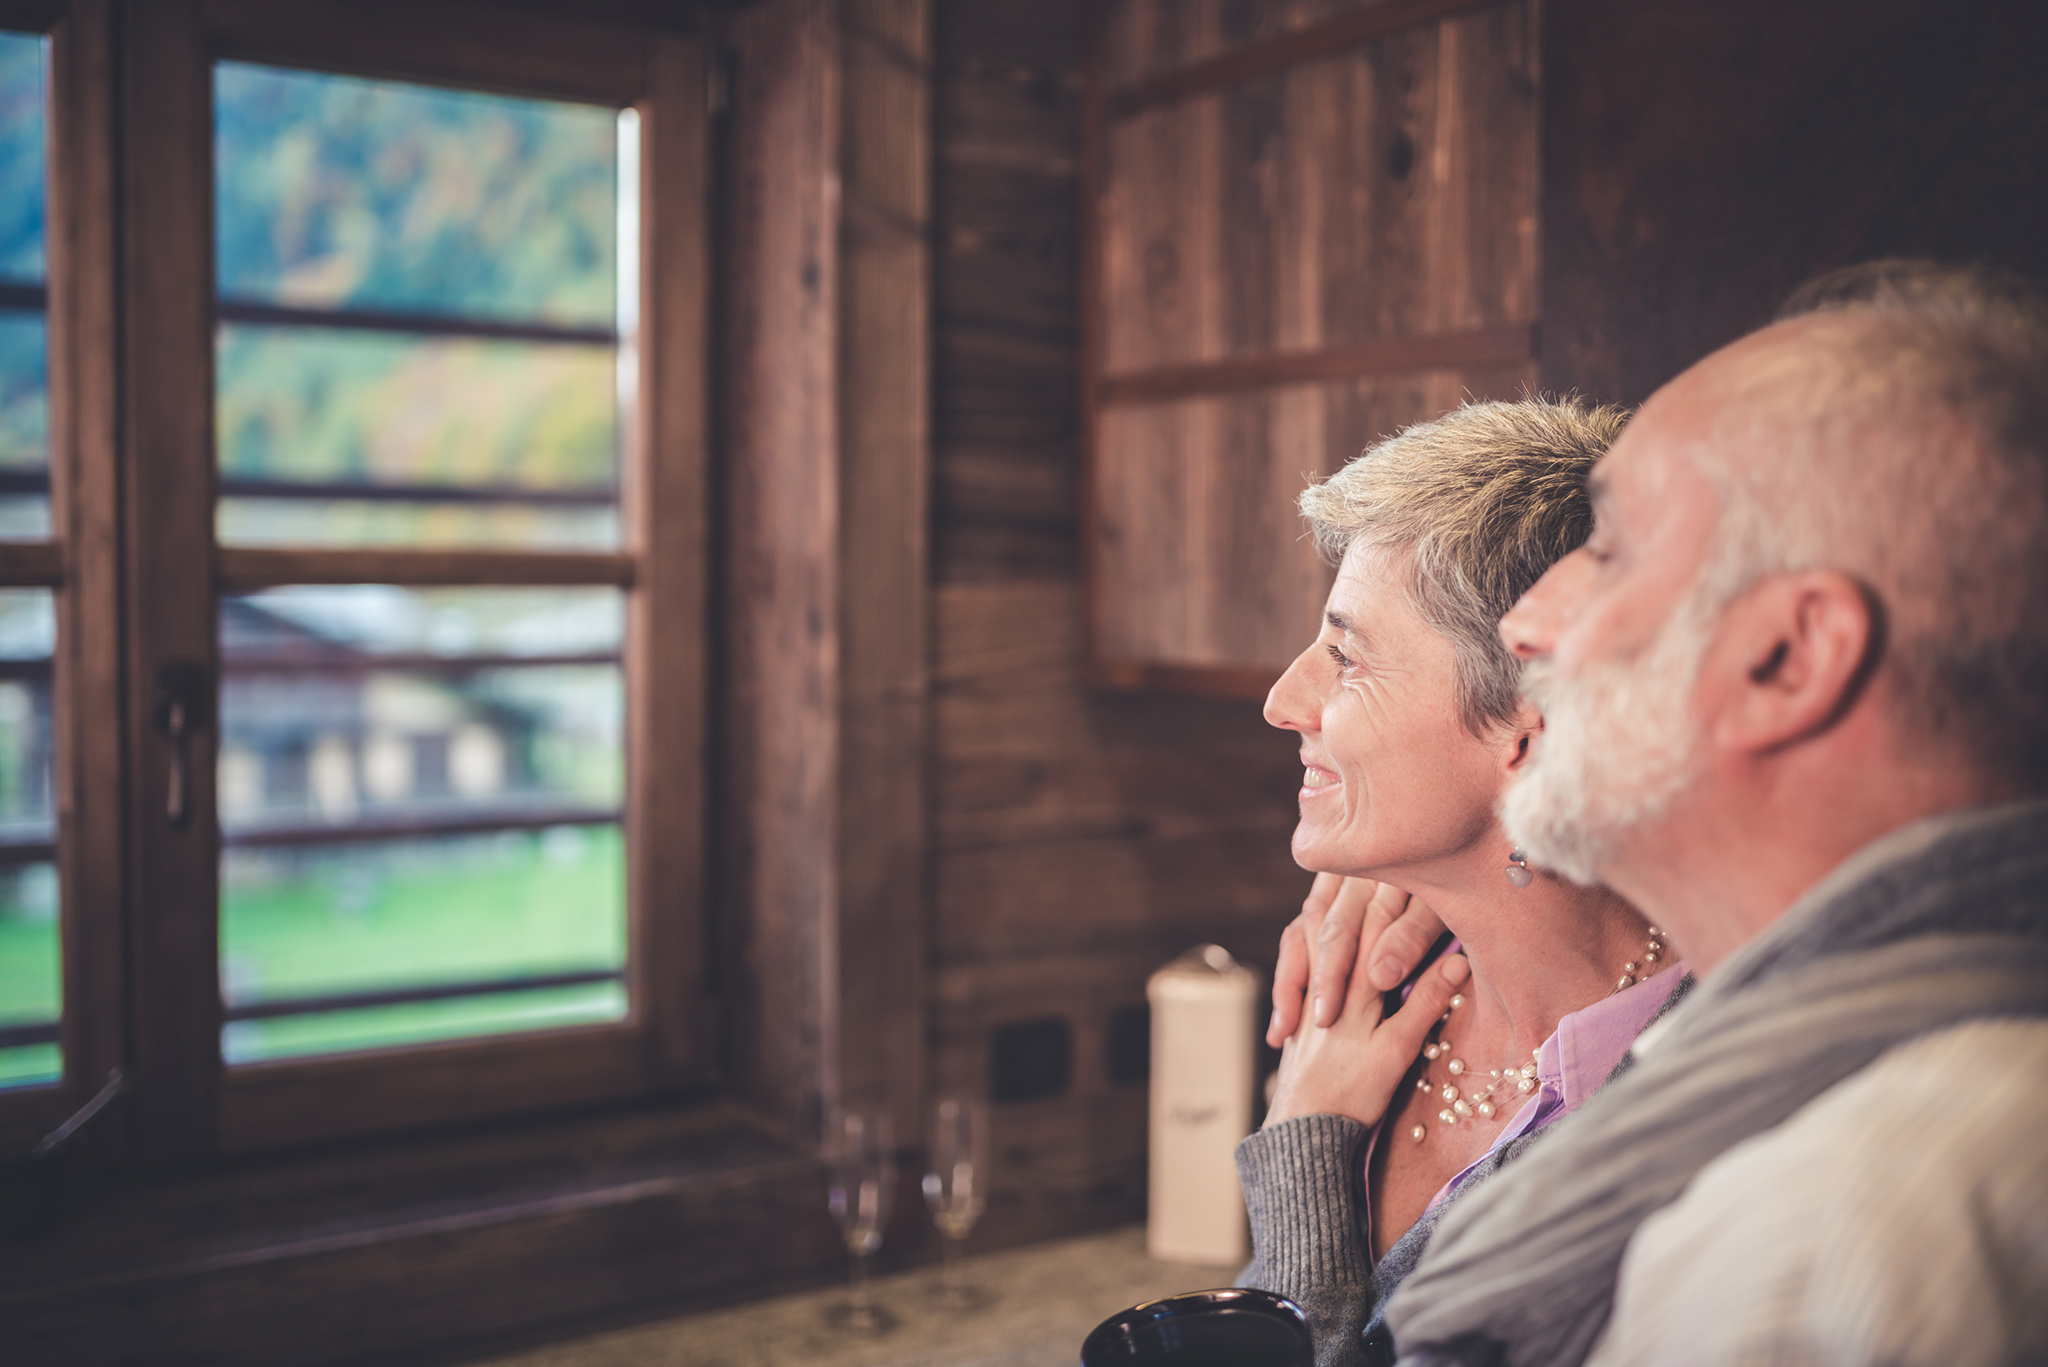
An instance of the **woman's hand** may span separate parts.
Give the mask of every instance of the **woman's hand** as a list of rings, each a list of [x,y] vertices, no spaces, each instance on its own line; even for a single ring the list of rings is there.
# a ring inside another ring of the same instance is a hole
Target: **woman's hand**
[[[1400,889],[1366,879],[1318,873],[1301,912],[1283,933],[1272,989],[1274,1007],[1266,1039],[1270,1047],[1281,1047],[1303,1022],[1305,998],[1312,1005],[1308,1015],[1316,1026],[1330,1026],[1345,1000],[1358,964],[1364,959],[1365,977],[1377,990],[1391,991],[1412,972],[1445,929],[1435,914]]]
[[[1469,979],[1470,967],[1461,955],[1450,955],[1421,975],[1400,1011],[1384,1019],[1380,993],[1363,975],[1354,973],[1340,1014],[1331,1026],[1306,1025],[1286,1043],[1265,1125],[1270,1126],[1305,1114],[1346,1115],[1369,1127],[1383,1118],[1434,1024],[1449,1008],[1450,997]]]

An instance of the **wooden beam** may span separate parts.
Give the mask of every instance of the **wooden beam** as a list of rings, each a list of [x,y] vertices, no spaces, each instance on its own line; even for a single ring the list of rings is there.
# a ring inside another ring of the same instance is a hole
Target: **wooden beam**
[[[1536,334],[1534,324],[1514,324],[1459,332],[1384,339],[1311,351],[1274,353],[1100,377],[1095,389],[1099,404],[1108,406],[1391,374],[1509,364],[1530,359],[1535,354]]]
[[[1123,120],[1159,105],[1181,101],[1243,84],[1305,62],[1326,59],[1399,30],[1434,21],[1506,0],[1391,0],[1381,4],[1351,11],[1273,38],[1249,44],[1194,64],[1117,87],[1106,94],[1108,117]]]
[[[64,582],[64,555],[62,546],[52,542],[0,542],[0,586],[19,587],[58,587]]]
[[[632,1000],[647,1035],[650,1082],[697,1081],[715,1066],[703,1008],[709,911],[707,746],[710,637],[709,603],[710,215],[711,182],[706,43],[697,37],[662,33],[647,40],[651,95],[641,106],[641,277],[638,394],[629,422],[622,520],[637,572],[627,618],[627,827]]]
[[[246,1150],[388,1130],[397,1122],[416,1126],[602,1101],[644,1088],[645,1071],[642,1032],[628,1021],[238,1065],[223,1071],[219,1141],[225,1150]]]
[[[724,395],[718,527],[725,559],[719,657],[720,878],[722,975],[735,999],[731,1078],[736,1091],[780,1123],[802,1144],[815,1141],[826,1100],[825,1053],[838,1034],[829,965],[834,933],[839,639],[837,584],[839,513],[837,404],[839,64],[836,6],[829,0],[766,0],[736,15],[728,29],[735,57],[723,162],[720,362]]]
[[[422,81],[519,95],[563,98],[622,107],[638,99],[646,90],[646,35],[629,27],[579,22],[502,6],[446,0],[412,0],[408,3],[346,3],[342,0],[204,0],[204,22],[217,57],[282,64],[377,78]]]
[[[337,548],[303,549],[221,547],[216,556],[220,589],[225,592],[248,591],[285,585],[382,583],[412,586],[559,586],[604,585],[631,588],[636,578],[635,558],[625,553],[583,552],[542,553],[486,549]]]
[[[931,5],[928,0],[841,0],[841,181],[847,214],[841,223],[838,362],[840,691],[836,861],[838,1048],[830,1065],[840,1099],[890,1109],[900,1142],[913,1143],[924,1130],[926,882],[924,848],[928,667],[931,318]]]
[[[159,721],[158,681],[192,669],[211,680],[217,661],[217,612],[205,568],[213,542],[213,278],[210,61],[196,0],[125,0],[116,11],[120,72],[121,405],[119,487],[124,598],[125,736],[131,763],[126,790],[131,1047],[127,1067],[141,1150],[151,1164],[175,1165],[212,1151],[217,1138],[219,1050],[218,857],[214,785],[217,727],[202,717],[181,743],[167,736]],[[166,794],[181,793],[181,820]]]

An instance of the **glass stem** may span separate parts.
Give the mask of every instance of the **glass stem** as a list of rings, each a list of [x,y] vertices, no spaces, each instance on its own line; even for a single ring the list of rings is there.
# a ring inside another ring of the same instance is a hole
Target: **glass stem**
[[[963,1273],[964,1240],[948,1235],[942,1236],[943,1260],[942,1286],[949,1295],[958,1296],[964,1289],[965,1283]]]
[[[849,1304],[855,1322],[865,1321],[872,1311],[870,1282],[872,1254],[864,1250],[855,1253],[851,1260],[851,1278]]]

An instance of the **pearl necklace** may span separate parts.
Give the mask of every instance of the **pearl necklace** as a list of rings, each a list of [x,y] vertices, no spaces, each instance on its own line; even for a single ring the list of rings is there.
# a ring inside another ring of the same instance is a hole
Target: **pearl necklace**
[[[1444,1104],[1437,1117],[1446,1127],[1497,1118],[1508,1095],[1526,1096],[1536,1090],[1540,1047],[1532,1052],[1532,1061],[1521,1066],[1492,1069],[1482,1076],[1462,1059],[1450,1056],[1445,1064],[1451,1080],[1438,1085],[1429,1078],[1427,1065],[1415,1082],[1418,1092],[1435,1092]],[[1610,996],[1636,985],[1640,978],[1654,975],[1666,949],[1661,931],[1651,926],[1642,959],[1627,962]],[[1422,1057],[1429,1062],[1451,1054],[1453,1046],[1437,1037],[1425,1044]],[[1454,994],[1450,1000],[1450,1007],[1433,1030],[1440,1036],[1443,1025],[1465,1001],[1463,994]],[[1426,1138],[1427,1127],[1419,1122],[1410,1129],[1411,1138],[1418,1143]]]

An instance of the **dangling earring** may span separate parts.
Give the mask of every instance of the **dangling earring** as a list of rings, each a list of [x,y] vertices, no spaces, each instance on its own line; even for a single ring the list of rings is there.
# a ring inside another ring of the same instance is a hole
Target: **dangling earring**
[[[1533,873],[1527,865],[1527,857],[1519,848],[1511,849],[1504,872],[1507,880],[1513,887],[1522,888],[1528,886],[1533,880]]]

